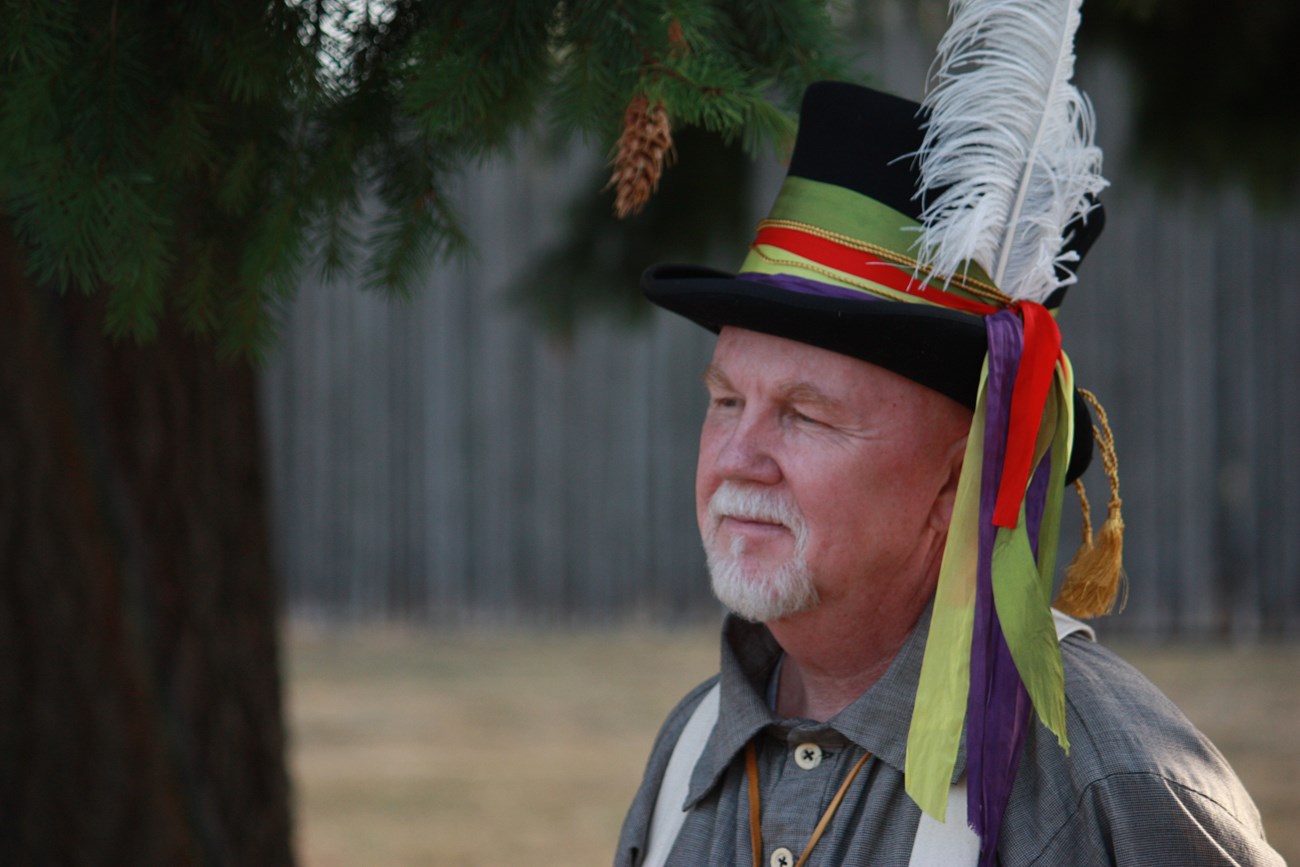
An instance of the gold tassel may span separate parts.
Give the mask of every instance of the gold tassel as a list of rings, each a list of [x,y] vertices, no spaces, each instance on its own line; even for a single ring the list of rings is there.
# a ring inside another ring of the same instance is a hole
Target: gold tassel
[[[623,131],[618,141],[612,165],[615,171],[605,189],[616,188],[615,213],[620,220],[640,212],[657,186],[666,163],[671,163],[673,143],[669,118],[662,101],[651,105],[645,94],[636,94],[625,110]]]
[[[1090,508],[1082,480],[1076,480],[1074,484],[1079,497],[1082,517],[1082,542],[1066,571],[1065,581],[1054,603],[1057,608],[1074,617],[1091,618],[1113,613],[1118,598],[1121,611],[1128,595],[1122,560],[1124,522],[1121,513],[1117,460],[1113,436],[1105,411],[1091,392],[1079,388],[1080,393],[1091,406],[1097,417],[1093,430],[1109,485],[1107,516],[1095,539],[1092,533]]]

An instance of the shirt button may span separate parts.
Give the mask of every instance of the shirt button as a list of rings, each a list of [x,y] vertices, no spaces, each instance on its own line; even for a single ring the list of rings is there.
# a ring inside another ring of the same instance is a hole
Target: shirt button
[[[800,768],[806,770],[811,770],[817,768],[821,763],[823,756],[823,751],[817,744],[809,742],[798,745],[795,749],[795,761]]]
[[[773,851],[769,860],[770,867],[793,867],[795,861],[792,851],[786,848],[782,847]]]

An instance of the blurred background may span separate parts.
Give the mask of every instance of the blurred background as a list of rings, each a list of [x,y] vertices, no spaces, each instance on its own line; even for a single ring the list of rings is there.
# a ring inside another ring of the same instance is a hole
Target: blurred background
[[[710,44],[688,22],[709,4],[591,4],[615,61],[552,45],[559,15],[573,31],[597,27],[565,4],[451,4],[247,3],[113,6],[48,1],[14,15],[0,36],[0,291],[9,314],[0,325],[0,561],[6,569],[0,640],[0,863],[404,865],[451,859],[463,864],[606,863],[659,722],[678,697],[715,668],[718,609],[708,592],[690,492],[710,335],[645,305],[635,283],[646,264],[677,259],[734,270],[783,177],[782,120],[760,104],[792,109],[804,80],[834,73],[917,99],[947,14],[943,2],[716,3],[726,42],[746,46],[713,69],[674,46]],[[1094,101],[1105,159],[1107,225],[1059,316],[1078,382],[1098,394],[1114,426],[1125,515],[1128,605],[1099,632],[1172,696],[1226,753],[1260,803],[1270,838],[1288,859],[1300,860],[1300,799],[1287,787],[1300,771],[1300,138],[1300,82],[1289,62],[1300,14],[1284,0],[1233,10],[1187,2],[1088,0],[1076,79]],[[616,220],[609,162],[629,94],[641,88],[674,106],[674,156],[641,213]],[[723,109],[697,108],[690,93],[646,82],[642,59],[736,95]],[[314,68],[308,124],[277,88],[299,68]],[[474,39],[529,16],[548,23],[487,54]],[[570,72],[547,96],[527,41]],[[1106,481],[1096,465],[1085,478],[1099,517]],[[1061,545],[1066,556],[1079,516],[1069,497]],[[472,74],[508,64],[504,88]]]
[[[691,506],[695,442],[705,402],[698,378],[711,353],[713,336],[640,301],[636,276],[649,263],[672,260],[683,240],[670,236],[658,250],[637,233],[665,233],[664,221],[705,236],[687,260],[734,270],[784,176],[781,162],[770,155],[751,164],[708,143],[685,137],[647,212],[618,226],[607,217],[609,198],[593,195],[607,174],[605,153],[522,142],[512,157],[463,174],[454,193],[475,248],[465,262],[439,265],[403,304],[359,291],[348,281],[308,282],[285,312],[282,343],[269,358],[262,379],[277,556],[291,613],[333,619],[383,617],[433,622],[691,617],[712,610]],[[1128,606],[1106,628],[1152,636],[1276,636],[1300,631],[1300,370],[1300,214],[1290,200],[1264,202],[1239,179],[1167,166],[1162,177],[1135,140],[1149,111],[1200,111],[1200,84],[1188,83],[1182,106],[1141,107],[1117,52],[1084,49],[1077,79],[1095,103],[1105,161],[1107,226],[1059,317],[1079,384],[1095,392],[1109,413],[1117,440],[1127,536]],[[944,19],[941,3],[864,3],[848,48],[872,85],[918,100]],[[1086,478],[1098,509],[1104,507],[1105,477],[1097,460]],[[1063,541],[1079,526],[1073,514],[1064,524]]]

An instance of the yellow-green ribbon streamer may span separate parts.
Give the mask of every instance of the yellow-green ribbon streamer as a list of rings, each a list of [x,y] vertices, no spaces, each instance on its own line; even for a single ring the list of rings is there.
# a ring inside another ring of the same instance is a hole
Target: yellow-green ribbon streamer
[[[975,580],[978,545],[979,502],[985,420],[987,363],[981,373],[974,416],[970,430],[934,600],[933,611],[909,732],[905,766],[905,790],[923,811],[944,822],[947,802],[966,714],[975,603]]]
[[[1065,477],[1073,428],[1070,369],[1067,362],[1058,366],[1054,391],[1036,449],[1036,456],[1040,461],[1050,444],[1053,457],[1038,538],[1040,552],[1036,562],[1031,548],[1023,504],[1016,529],[998,528],[992,559],[992,579],[998,618],[1013,659],[1040,721],[1055,735],[1062,748],[1069,751],[1066,729],[1063,664],[1050,606]]]

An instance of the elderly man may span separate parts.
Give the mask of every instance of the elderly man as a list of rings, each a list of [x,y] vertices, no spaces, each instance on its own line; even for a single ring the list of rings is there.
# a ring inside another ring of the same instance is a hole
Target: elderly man
[[[1053,491],[1080,474],[1089,457],[1089,425],[1062,355],[1046,354],[1056,378],[1027,440],[1004,446],[999,411],[1014,429],[1014,373],[1030,368],[1035,316],[977,279],[919,282],[909,255],[920,210],[914,154],[923,135],[914,104],[850,85],[822,84],[809,90],[787,182],[738,276],[678,265],[650,269],[643,284],[651,300],[720,334],[703,382],[709,395],[697,468],[696,509],[715,593],[731,612],[724,624],[720,673],[687,695],[665,721],[621,835],[615,865],[849,865],[1282,864],[1265,840],[1256,808],[1220,754],[1150,683],[1091,639],[1091,631],[1038,602],[1036,560],[1055,544]],[[1001,478],[1014,471],[1019,447],[1031,453],[1007,522],[979,537]],[[1073,267],[1100,229],[1094,210],[1062,239]],[[1032,574],[1017,586],[999,574],[1025,561]],[[1002,398],[994,381],[1012,357]]]

